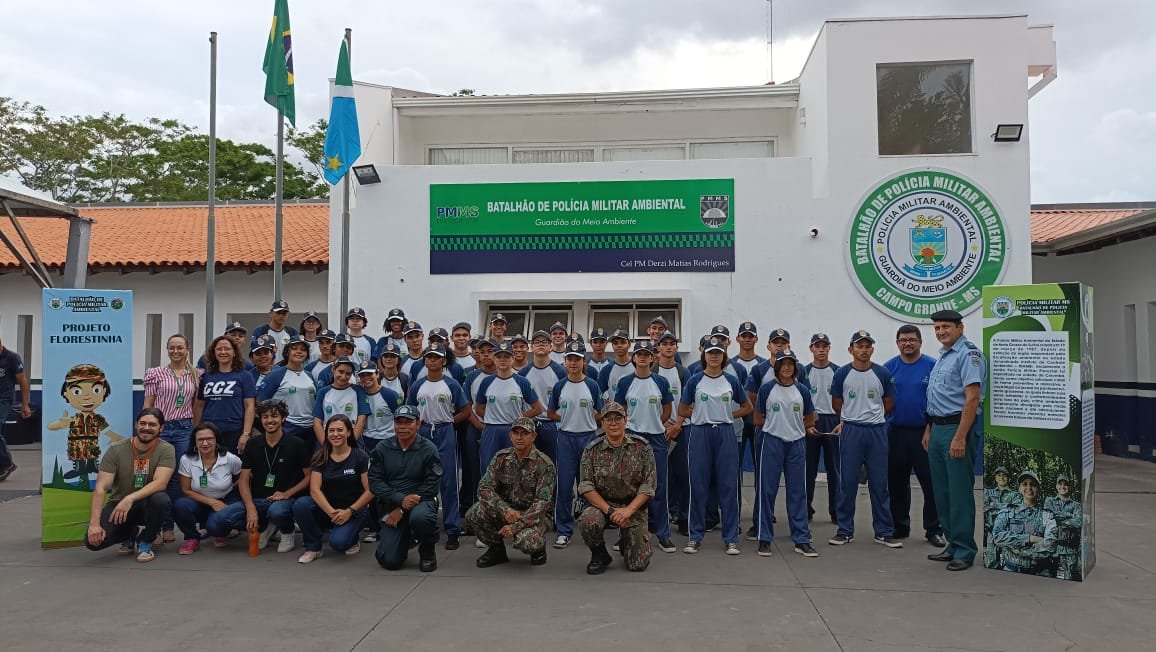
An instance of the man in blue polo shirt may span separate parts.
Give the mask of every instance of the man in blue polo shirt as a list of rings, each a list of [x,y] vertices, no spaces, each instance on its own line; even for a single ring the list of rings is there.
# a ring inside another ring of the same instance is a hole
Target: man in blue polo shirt
[[[890,505],[897,539],[908,538],[911,530],[911,500],[910,477],[912,470],[916,474],[924,497],[923,526],[927,541],[937,547],[947,546],[938,521],[926,451],[922,447],[922,438],[925,426],[925,411],[929,378],[936,359],[921,353],[921,333],[917,327],[907,324],[898,328],[896,344],[900,354],[885,362],[884,366],[892,375],[896,390],[895,406],[889,417],[888,441],[889,446],[888,469]]]

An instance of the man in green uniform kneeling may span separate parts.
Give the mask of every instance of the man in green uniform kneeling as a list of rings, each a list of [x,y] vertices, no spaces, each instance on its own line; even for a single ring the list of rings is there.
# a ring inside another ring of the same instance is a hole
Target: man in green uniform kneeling
[[[521,417],[513,421],[510,430],[511,447],[499,451],[491,461],[478,487],[478,500],[465,515],[467,523],[488,548],[475,562],[480,569],[508,562],[504,539],[511,539],[514,548],[529,555],[531,565],[544,565],[547,560],[545,545],[547,528],[553,521],[553,506],[557,480],[556,468],[549,458],[535,447],[536,429],[533,418]]]
[[[648,443],[640,437],[626,434],[626,408],[615,401],[607,401],[601,412],[605,435],[588,444],[581,457],[578,491],[588,504],[579,517],[579,529],[584,541],[593,554],[587,568],[588,575],[602,574],[613,561],[604,542],[604,530],[610,522],[622,530],[621,550],[627,570],[643,572],[649,565],[652,554],[649,538],[647,502],[654,496],[656,483],[654,455]]]

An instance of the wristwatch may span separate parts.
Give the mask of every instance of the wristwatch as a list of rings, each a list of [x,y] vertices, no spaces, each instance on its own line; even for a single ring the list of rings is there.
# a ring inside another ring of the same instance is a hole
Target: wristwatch
[[[612,517],[616,510],[616,508],[612,506],[609,506],[607,512],[606,511],[606,516],[608,519]]]

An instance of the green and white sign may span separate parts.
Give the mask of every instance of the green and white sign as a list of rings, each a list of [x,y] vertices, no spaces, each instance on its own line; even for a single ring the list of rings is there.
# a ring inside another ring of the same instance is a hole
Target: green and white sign
[[[904,172],[884,180],[866,194],[858,205],[850,226],[848,241],[848,264],[857,286],[872,305],[887,314],[905,320],[926,320],[938,310],[950,309],[967,314],[979,305],[983,286],[997,283],[1002,278],[1007,262],[1007,227],[994,202],[977,184],[951,171],[928,168]]]
[[[984,346],[990,364],[984,399],[985,425],[985,526],[988,530],[985,565],[992,568],[1072,580],[1083,580],[1094,564],[1094,441],[1095,413],[1092,302],[1092,288],[1077,283],[993,286],[983,288]],[[1002,487],[997,468],[1005,471]]]

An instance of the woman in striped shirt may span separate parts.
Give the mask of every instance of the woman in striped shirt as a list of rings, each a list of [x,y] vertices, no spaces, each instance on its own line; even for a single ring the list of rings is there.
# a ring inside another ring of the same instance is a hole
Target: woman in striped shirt
[[[178,451],[188,450],[192,427],[192,403],[197,391],[199,373],[191,361],[188,339],[179,333],[168,337],[166,348],[170,361],[168,365],[148,369],[143,376],[144,394],[144,408],[159,408],[165,417],[161,437]],[[164,518],[158,544],[175,541],[174,522],[171,513]],[[174,502],[182,496],[178,475],[174,473],[166,491]]]

